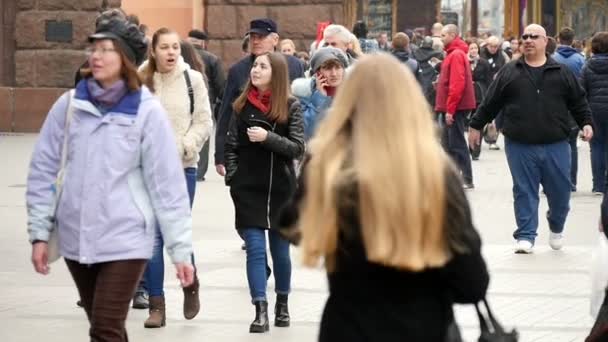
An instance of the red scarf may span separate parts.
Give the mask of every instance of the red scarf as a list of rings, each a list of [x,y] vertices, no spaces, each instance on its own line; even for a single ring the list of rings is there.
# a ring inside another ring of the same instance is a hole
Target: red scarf
[[[250,103],[255,107],[261,111],[266,114],[270,111],[271,101],[271,91],[269,90],[260,93],[257,88],[252,87],[247,94],[247,98]]]

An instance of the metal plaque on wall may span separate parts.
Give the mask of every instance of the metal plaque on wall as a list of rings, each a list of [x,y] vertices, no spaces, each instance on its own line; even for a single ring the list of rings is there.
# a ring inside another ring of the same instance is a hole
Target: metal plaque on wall
[[[72,42],[73,36],[73,28],[72,21],[63,21],[47,20],[46,23],[45,33],[45,37],[47,42]]]

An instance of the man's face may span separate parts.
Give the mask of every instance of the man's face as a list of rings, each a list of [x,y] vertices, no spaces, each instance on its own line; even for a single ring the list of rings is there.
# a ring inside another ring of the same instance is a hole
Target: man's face
[[[387,35],[385,34],[380,34],[377,39],[379,44],[381,45],[385,45],[387,43],[388,39]]]
[[[444,45],[445,46],[449,45],[455,38],[456,35],[454,33],[450,33],[446,30],[444,28],[441,33],[441,39]]]
[[[524,30],[522,37],[524,49],[524,55],[527,57],[534,57],[540,55],[544,55],[546,51],[547,42],[547,38],[545,33],[542,29],[535,27],[529,27]]]
[[[511,45],[512,51],[517,51],[519,48],[519,41],[516,39],[512,39],[510,43]]]
[[[327,46],[331,46],[339,49],[345,52],[347,51],[348,47],[347,43],[343,42],[344,41],[339,40],[337,36],[329,36],[324,38],[325,40],[325,45]]]
[[[275,34],[262,35],[257,33],[250,33],[250,41],[251,53],[256,56],[269,52],[273,52],[275,47],[278,43],[278,36]]]
[[[188,36],[187,41],[191,43],[194,47],[205,48],[205,46],[204,41],[196,38],[190,37],[189,38]]]
[[[329,86],[332,87],[338,87],[342,82],[344,74],[344,69],[341,64],[337,63],[330,63],[329,65],[321,67],[318,72],[326,79]]]
[[[489,53],[493,55],[497,53],[498,49],[498,42],[492,40],[488,42],[487,47]]]

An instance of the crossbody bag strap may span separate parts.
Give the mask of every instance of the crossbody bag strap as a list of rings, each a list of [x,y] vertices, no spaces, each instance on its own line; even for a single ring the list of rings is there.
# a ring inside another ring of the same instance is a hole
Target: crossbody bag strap
[[[194,93],[190,77],[187,69],[186,71],[185,69],[184,74],[186,83],[188,91],[188,94],[190,102],[190,114],[192,115],[194,111]]]
[[[75,91],[73,89],[68,92],[68,103],[64,125],[63,140],[61,156],[61,160],[60,169],[57,176],[57,183],[61,188],[63,181],[63,175],[67,160],[68,148],[68,143],[69,129],[70,125],[73,115],[73,106],[72,104]],[[58,192],[62,189],[57,189]]]

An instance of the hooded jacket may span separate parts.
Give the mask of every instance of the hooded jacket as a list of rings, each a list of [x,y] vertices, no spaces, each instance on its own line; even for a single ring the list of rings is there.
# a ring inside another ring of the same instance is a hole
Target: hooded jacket
[[[437,91],[435,107],[435,111],[454,114],[458,111],[469,111],[476,108],[476,104],[475,95],[470,64],[468,58],[468,46],[460,37],[456,37],[445,49],[447,54],[445,59],[442,64],[437,87]]]
[[[492,78],[497,74],[500,69],[510,61],[508,56],[506,52],[505,52],[499,47],[494,55],[490,53],[485,45],[480,53],[480,56],[487,61],[491,68],[491,74]]]
[[[71,103],[74,110],[67,133],[68,155],[64,171],[65,178],[56,214],[60,255],[83,264],[90,264],[129,259],[149,259],[152,255],[153,243],[157,224],[159,225],[169,254],[173,262],[189,262],[192,254],[192,223],[184,172],[177,153],[174,135],[165,111],[157,99],[144,86],[140,91],[130,92],[104,115],[92,103],[85,79],[79,83]],[[66,93],[55,102],[45,120],[35,147],[29,169],[26,198],[30,241],[48,241],[52,224],[52,209],[55,202],[54,185],[60,167],[66,117],[70,93]]]
[[[432,58],[443,59],[443,53],[435,50],[430,47],[425,47],[424,46],[413,51],[413,55],[419,66],[419,81],[426,99],[429,104],[434,107],[436,92],[432,83],[436,81],[438,74],[437,67],[429,62]]]
[[[410,52],[406,50],[392,50],[392,55],[396,57],[400,62],[406,65],[415,76],[418,81],[419,78],[419,67],[418,63],[415,59],[410,56]]]
[[[316,85],[316,79],[314,78],[301,78],[294,80],[291,86],[292,94],[297,97],[301,105],[304,124],[304,134],[307,142],[315,133],[317,125],[324,117],[332,102],[333,98],[329,96],[326,96],[317,90]]]
[[[569,46],[560,45],[552,56],[557,62],[565,65],[574,73],[577,78],[580,78],[582,69],[585,63],[585,58],[575,49]]]
[[[587,94],[587,98],[595,120],[603,120],[608,121],[608,54],[596,54],[590,59],[582,70],[581,79],[581,83]]]

